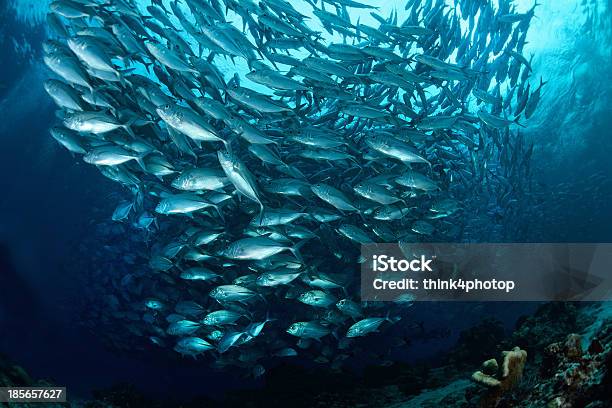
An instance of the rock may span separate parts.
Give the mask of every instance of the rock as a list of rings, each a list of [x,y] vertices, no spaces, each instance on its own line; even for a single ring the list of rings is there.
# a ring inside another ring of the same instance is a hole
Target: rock
[[[582,337],[577,334],[570,334],[566,339],[564,347],[564,351],[567,358],[574,360],[581,358],[583,353],[582,348]]]

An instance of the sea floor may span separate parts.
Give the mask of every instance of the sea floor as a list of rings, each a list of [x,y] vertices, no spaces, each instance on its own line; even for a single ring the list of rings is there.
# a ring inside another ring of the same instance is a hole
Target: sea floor
[[[396,364],[368,369],[358,375],[321,369],[307,369],[303,367],[281,366],[271,369],[266,377],[264,386],[259,389],[231,393],[214,400],[208,398],[194,399],[187,401],[154,399],[129,384],[120,384],[106,389],[92,390],[91,397],[71,400],[69,404],[45,406],[154,408],[159,407],[302,407],[377,407],[394,408],[447,407],[466,408],[489,407],[604,408],[612,405],[612,302],[594,304],[550,303],[542,305],[534,314],[521,319],[512,334],[498,338],[497,321],[487,320],[463,332],[457,344],[437,363],[429,365],[426,361],[415,365]],[[0,356],[0,384],[7,386],[44,386],[53,384],[53,380],[34,380],[28,374],[26,369],[11,361],[9,356]],[[0,404],[0,406],[19,407],[44,407],[39,404]],[[499,368],[491,370],[495,358]]]

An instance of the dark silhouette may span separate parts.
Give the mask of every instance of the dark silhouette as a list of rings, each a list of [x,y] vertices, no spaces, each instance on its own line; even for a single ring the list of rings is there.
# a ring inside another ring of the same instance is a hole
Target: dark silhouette
[[[40,317],[41,313],[40,305],[33,291],[23,277],[19,275],[13,263],[9,249],[6,244],[0,243],[0,331],[3,335],[0,338],[6,341],[10,336],[11,331],[17,331],[22,332],[27,331],[27,326]]]

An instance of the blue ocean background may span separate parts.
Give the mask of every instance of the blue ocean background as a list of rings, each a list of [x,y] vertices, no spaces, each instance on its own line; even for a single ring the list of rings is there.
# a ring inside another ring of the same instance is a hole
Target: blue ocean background
[[[47,0],[0,0],[0,351],[9,355],[37,377],[48,377],[78,393],[120,382],[130,382],[155,394],[165,394],[172,390],[213,394],[219,390],[259,386],[256,382],[246,381],[234,373],[221,373],[204,370],[197,362],[188,360],[169,360],[150,354],[109,351],[94,332],[81,325],[83,303],[79,301],[89,251],[96,251],[94,243],[100,222],[107,222],[123,192],[119,186],[102,177],[94,168],[74,158],[49,136],[48,130],[55,122],[55,107],[43,89],[42,82],[49,74],[42,61],[41,43],[47,36],[44,19],[48,5]],[[524,55],[534,54],[534,77],[547,81],[540,106],[523,131],[535,144],[533,190],[537,193],[538,203],[515,222],[524,226],[523,242],[612,242],[612,63],[612,0],[542,0],[530,29]],[[534,304],[436,304],[413,308],[414,321],[426,321],[431,329],[453,329],[448,337],[414,343],[406,360],[434,355],[452,344],[458,332],[487,316],[494,316],[512,327],[517,317],[535,308]],[[530,0],[515,1],[520,11],[528,10],[534,3]],[[381,14],[385,15],[396,6],[390,0]],[[482,237],[483,243],[496,236],[492,234]],[[236,68],[227,66],[230,75]]]

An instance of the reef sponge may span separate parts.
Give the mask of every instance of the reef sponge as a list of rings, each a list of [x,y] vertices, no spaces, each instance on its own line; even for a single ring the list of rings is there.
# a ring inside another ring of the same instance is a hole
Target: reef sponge
[[[491,375],[486,374],[481,371],[475,371],[472,376],[472,380],[482,385],[493,388],[496,388],[501,386],[501,381],[500,381],[493,376]]]
[[[482,371],[477,371],[473,373],[472,380],[477,383],[487,387],[487,392],[481,397],[480,404],[481,407],[496,407],[504,394],[516,386],[520,380],[522,376],[527,357],[527,352],[515,346],[514,349],[509,351],[502,351],[503,359],[501,376],[496,377],[499,367],[497,361],[493,359],[488,360],[483,363]]]
[[[522,376],[524,366],[526,362],[527,352],[516,347],[512,350],[503,352],[504,359],[502,369],[503,370],[502,375],[503,381],[508,388],[507,389],[513,388],[520,380]]]

